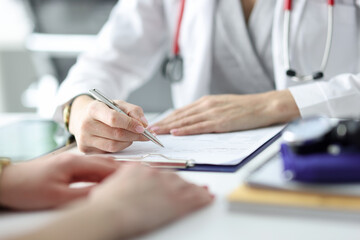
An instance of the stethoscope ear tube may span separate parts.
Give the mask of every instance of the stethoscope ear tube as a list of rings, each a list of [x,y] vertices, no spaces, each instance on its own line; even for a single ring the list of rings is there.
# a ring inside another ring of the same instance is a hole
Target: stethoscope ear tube
[[[298,74],[296,70],[291,67],[290,56],[290,38],[291,22],[292,0],[284,0],[284,13],[283,36],[283,54],[285,73],[288,77],[292,80],[296,82],[316,80],[321,80],[324,76],[324,72],[326,68],[328,62],[332,44],[333,32],[334,0],[328,0],[328,20],[327,35],[324,52],[322,60],[319,71],[317,71],[310,75],[302,75]]]

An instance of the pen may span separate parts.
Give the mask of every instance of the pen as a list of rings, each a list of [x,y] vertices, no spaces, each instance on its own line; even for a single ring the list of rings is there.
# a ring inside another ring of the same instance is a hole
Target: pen
[[[89,91],[91,94],[93,96],[98,100],[102,102],[108,106],[109,108],[113,109],[118,112],[123,114],[128,115],[124,112],[123,112],[115,102],[107,98],[101,93],[96,89],[90,89]],[[156,144],[162,147],[164,147],[164,145],[152,134],[146,129],[145,130],[142,136],[144,136]]]

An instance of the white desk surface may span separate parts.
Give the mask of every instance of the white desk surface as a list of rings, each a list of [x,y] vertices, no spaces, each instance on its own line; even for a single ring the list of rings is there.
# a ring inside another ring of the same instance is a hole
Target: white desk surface
[[[140,238],[143,239],[235,239],[328,239],[359,239],[360,233],[360,222],[355,222],[336,219],[325,219],[292,215],[293,216],[275,215],[271,215],[259,212],[253,213],[229,210],[228,203],[226,197],[229,193],[239,185],[244,175],[250,170],[278,148],[276,143],[235,173],[182,172],[178,173],[189,181],[199,184],[209,186],[210,191],[214,193],[216,197],[214,203],[210,206],[165,227]],[[15,213],[0,213],[0,239],[10,234],[25,232],[34,228],[42,225],[56,217],[56,211],[45,211],[41,212]],[[4,117],[4,115],[0,115],[0,119]]]

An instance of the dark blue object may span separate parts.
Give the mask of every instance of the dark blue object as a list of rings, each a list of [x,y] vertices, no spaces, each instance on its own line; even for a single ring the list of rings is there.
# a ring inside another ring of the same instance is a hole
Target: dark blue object
[[[295,154],[287,144],[281,144],[281,152],[285,175],[289,177],[293,180],[304,182],[325,183],[341,183],[360,182],[360,151],[355,151],[343,152],[337,155],[332,155],[326,152],[319,152],[311,154]]]

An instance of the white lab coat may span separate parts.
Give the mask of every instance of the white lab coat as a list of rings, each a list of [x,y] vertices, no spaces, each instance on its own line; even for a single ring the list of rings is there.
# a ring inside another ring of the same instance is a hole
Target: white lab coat
[[[110,18],[99,35],[97,46],[82,55],[60,88],[57,98],[58,106],[54,119],[61,119],[61,106],[77,95],[85,93],[91,88],[97,88],[113,99],[126,99],[130,92],[146,82],[160,65],[166,53],[170,52],[176,25],[180,0],[122,0],[114,9]],[[360,116],[360,0],[336,0],[334,26],[334,38],[328,66],[325,72],[325,81],[313,82],[305,84],[297,84],[288,79],[285,75],[282,46],[283,18],[283,0],[278,0],[275,9],[272,39],[273,56],[276,90],[289,88],[300,110],[302,116],[317,114],[323,114],[334,117]],[[210,80],[214,10],[217,0],[187,0],[179,40],[182,55],[184,59],[184,80],[172,85],[172,94],[175,107],[184,106],[209,93],[209,84]],[[291,20],[291,60],[293,67],[299,72],[307,74],[319,69],[324,50],[327,27],[327,15],[326,0],[295,0],[293,6],[293,12]]]

